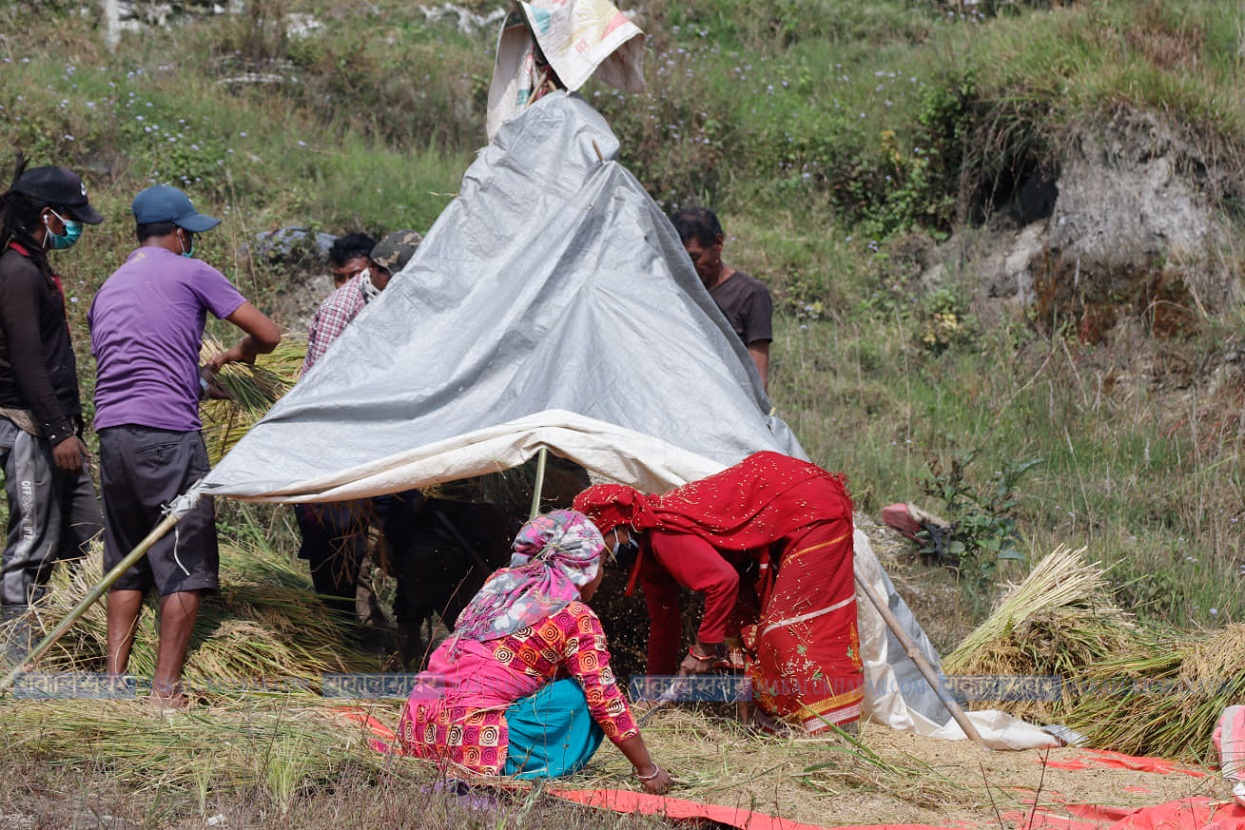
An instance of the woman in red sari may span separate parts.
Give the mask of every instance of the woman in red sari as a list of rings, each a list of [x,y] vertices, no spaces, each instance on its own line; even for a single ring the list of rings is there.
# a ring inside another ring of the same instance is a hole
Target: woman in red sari
[[[856,721],[861,713],[863,682],[854,591],[852,503],[841,478],[809,462],[771,452],[760,452],[715,475],[659,495],[646,495],[623,485],[596,485],[576,496],[574,509],[592,518],[616,557],[638,547],[630,585],[638,578],[643,586],[650,619],[647,671],[651,674],[704,674],[726,657],[725,640],[740,634],[756,705],[763,711],[813,733]],[[696,642],[680,662],[681,613],[679,587],[704,593],[704,610]]]

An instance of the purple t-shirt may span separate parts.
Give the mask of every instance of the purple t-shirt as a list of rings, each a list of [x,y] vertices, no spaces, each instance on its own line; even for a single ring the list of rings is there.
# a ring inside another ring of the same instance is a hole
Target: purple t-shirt
[[[236,311],[246,300],[221,272],[200,260],[183,257],[158,246],[144,246],[133,252],[124,264],[109,277],[95,296],[88,316],[93,353],[97,362],[94,429],[130,424],[179,431],[193,431],[201,428],[198,412],[200,386],[198,369],[201,343],[207,312],[224,319]]]

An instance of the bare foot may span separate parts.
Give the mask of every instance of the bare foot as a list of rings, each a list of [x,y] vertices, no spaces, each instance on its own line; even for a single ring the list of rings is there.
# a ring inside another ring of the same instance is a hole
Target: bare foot
[[[149,706],[159,710],[183,710],[187,708],[189,702],[181,683],[165,684],[152,682],[152,690],[147,702]]]

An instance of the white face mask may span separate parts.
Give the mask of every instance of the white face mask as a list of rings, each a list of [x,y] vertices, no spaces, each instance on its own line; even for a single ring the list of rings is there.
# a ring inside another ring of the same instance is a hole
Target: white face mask
[[[372,281],[372,274],[369,267],[360,272],[360,288],[362,292],[365,304],[369,302],[379,295],[381,290],[374,285]]]

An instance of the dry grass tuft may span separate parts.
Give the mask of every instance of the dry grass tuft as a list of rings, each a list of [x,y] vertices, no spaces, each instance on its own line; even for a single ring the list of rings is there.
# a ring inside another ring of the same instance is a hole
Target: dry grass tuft
[[[992,615],[941,662],[948,674],[1000,676],[1034,675],[1072,678],[1091,666],[1139,650],[1143,636],[1128,616],[1115,605],[1103,570],[1095,563],[1087,563],[1084,558],[1085,549],[1072,550],[1062,545],[1039,562],[1027,577],[1004,594]],[[1065,686],[1060,701],[1014,701],[1003,704],[1007,710],[1018,717],[1043,718],[1064,714],[1074,703],[1072,691]]]
[[[216,376],[217,384],[229,393],[230,398],[206,400],[200,406],[203,434],[211,463],[216,464],[258,420],[262,418],[276,401],[292,388],[299,378],[306,351],[306,339],[286,333],[277,348],[271,353],[260,357],[256,364],[227,364]],[[206,337],[201,348],[201,359],[205,360],[227,348],[214,338]]]
[[[210,697],[240,683],[319,690],[322,673],[377,670],[376,658],[358,652],[345,640],[348,626],[329,613],[313,592],[302,564],[262,548],[242,549],[222,546],[222,592],[204,599],[183,675],[187,688]],[[106,610],[104,600],[94,604],[35,668],[42,672],[98,672],[104,669],[106,652]],[[103,571],[99,552],[69,567],[58,568],[46,597],[35,609],[45,631],[55,626],[89,592]],[[158,635],[154,602],[150,602],[141,617],[128,672],[145,678],[153,674]]]
[[[1095,745],[1127,753],[1151,755],[1203,762],[1212,756],[1211,735],[1224,707],[1245,701],[1245,624],[1235,624],[1192,641],[1169,641],[1155,645],[1147,655],[1107,662],[1086,670],[1079,679],[1084,693],[1070,715],[1070,724],[1085,733]]]
[[[103,773],[136,792],[153,789],[200,793],[263,788],[275,803],[287,805],[295,795],[329,784],[346,767],[377,771],[389,760],[371,748],[362,729],[343,719],[333,707],[313,699],[286,699],[278,704],[270,699],[198,707],[188,713],[161,714],[141,701],[0,701],[0,709],[7,726],[1,743],[8,758],[38,757],[53,765]]]

